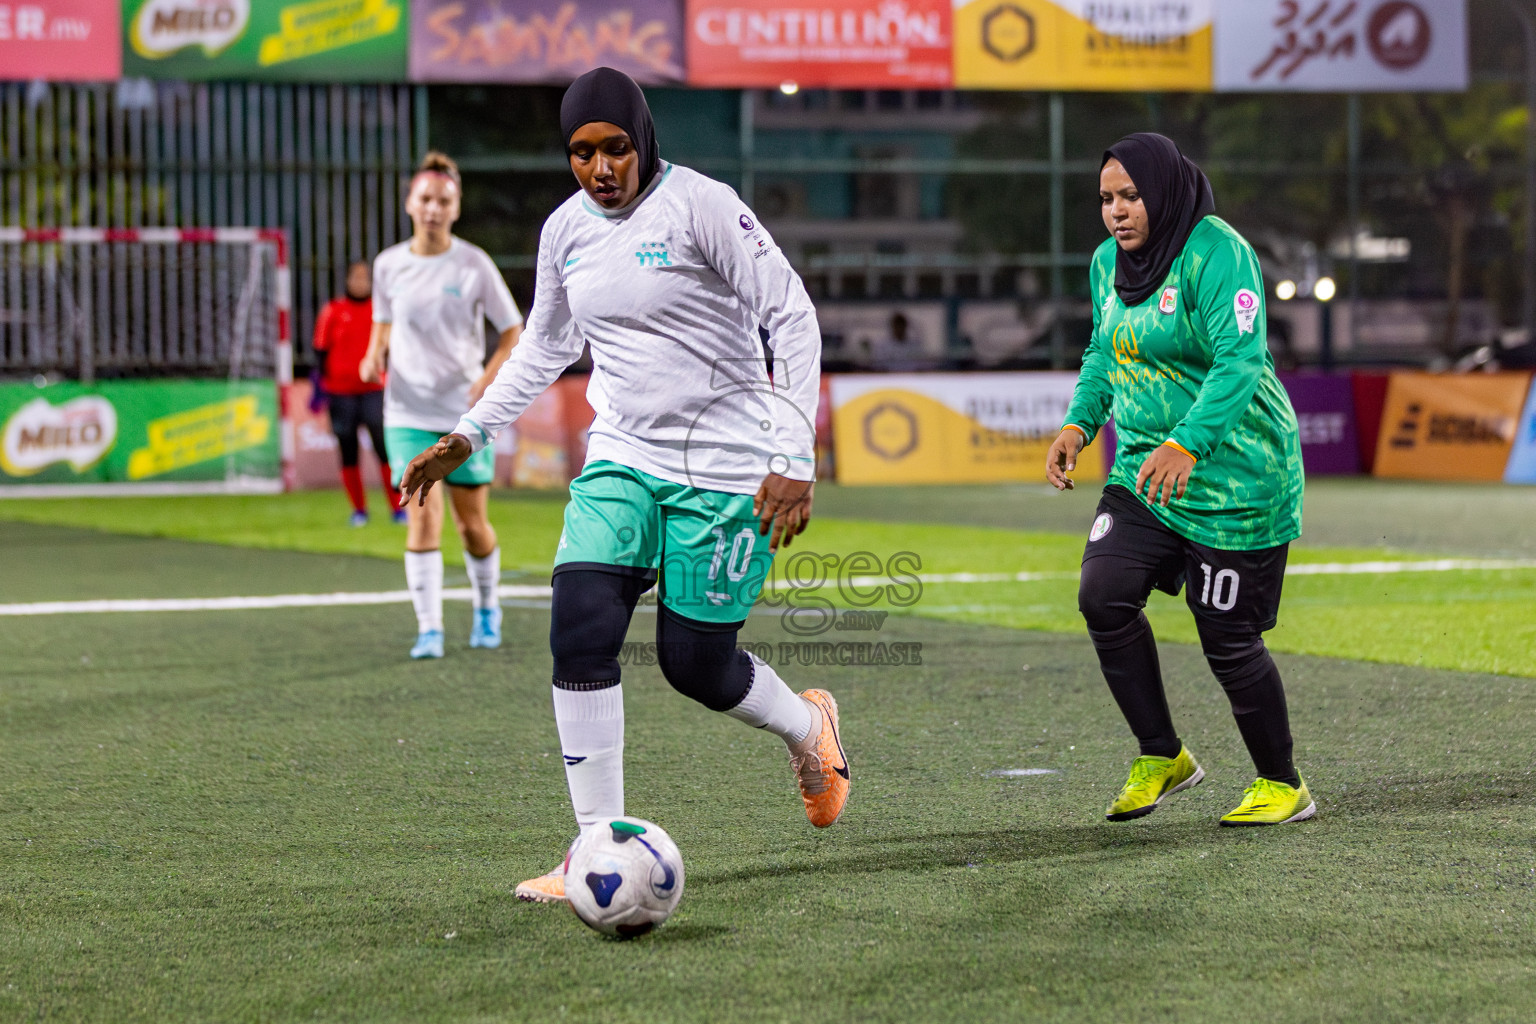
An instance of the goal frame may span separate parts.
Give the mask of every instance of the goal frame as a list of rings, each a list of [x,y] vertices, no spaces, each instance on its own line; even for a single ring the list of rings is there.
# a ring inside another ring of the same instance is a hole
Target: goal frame
[[[281,476],[277,481],[208,482],[204,483],[170,482],[79,484],[0,485],[0,497],[116,496],[229,493],[280,493],[294,490],[296,441],[289,405],[293,379],[292,282],[287,229],[262,227],[160,228],[101,228],[83,227],[29,228],[0,226],[0,244],[146,245],[229,244],[271,249],[273,260],[273,297],[277,328],[273,357],[279,417]]]

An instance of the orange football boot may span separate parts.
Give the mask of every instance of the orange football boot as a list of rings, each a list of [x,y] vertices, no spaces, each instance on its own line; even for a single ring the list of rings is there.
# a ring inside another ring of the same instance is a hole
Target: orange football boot
[[[514,894],[518,899],[529,902],[552,903],[566,901],[564,882],[564,862],[546,874],[520,883],[514,890]]]
[[[799,695],[820,709],[822,725],[820,733],[811,749],[790,758],[791,766],[797,777],[807,817],[815,827],[824,828],[834,823],[842,812],[848,796],[850,776],[848,762],[840,741],[838,707],[833,697],[822,689],[808,689]]]

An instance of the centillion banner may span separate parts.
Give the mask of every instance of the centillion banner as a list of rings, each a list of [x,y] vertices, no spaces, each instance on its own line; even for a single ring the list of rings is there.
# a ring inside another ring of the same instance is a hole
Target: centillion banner
[[[838,375],[831,378],[830,387],[838,482],[848,484],[1044,482],[1046,453],[1059,431],[1078,377],[1071,373],[985,373],[951,374]],[[1074,479],[1097,482],[1106,478],[1099,444],[1080,455]]]
[[[1177,3],[1146,0],[954,0],[954,62],[955,88],[1122,91],[1209,91],[1212,87],[1212,0],[1187,0]]]
[[[1391,374],[1373,471],[1376,476],[1413,479],[1501,481],[1504,477],[1532,376],[1522,373],[1447,375],[1403,372]]]

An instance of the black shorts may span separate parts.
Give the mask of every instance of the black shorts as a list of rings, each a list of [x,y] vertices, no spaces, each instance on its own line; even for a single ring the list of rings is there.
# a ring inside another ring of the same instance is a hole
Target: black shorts
[[[1227,631],[1267,631],[1276,625],[1289,544],[1257,550],[1223,550],[1199,544],[1176,533],[1155,516],[1145,502],[1120,485],[1108,485],[1102,495],[1083,559],[1116,558],[1118,572],[1131,576],[1127,581],[1144,599],[1154,588],[1174,596],[1187,584],[1186,601],[1196,618]]]
[[[328,396],[328,409],[333,432],[338,435],[354,436],[359,427],[366,427],[375,439],[382,437],[383,423],[383,391],[372,391],[353,395],[332,394]]]

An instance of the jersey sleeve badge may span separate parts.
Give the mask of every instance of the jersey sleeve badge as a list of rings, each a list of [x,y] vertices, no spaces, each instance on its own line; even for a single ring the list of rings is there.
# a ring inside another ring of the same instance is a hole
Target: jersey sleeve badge
[[[1234,298],[1234,314],[1240,335],[1253,332],[1259,308],[1258,294],[1249,289],[1244,288],[1238,290]]]

